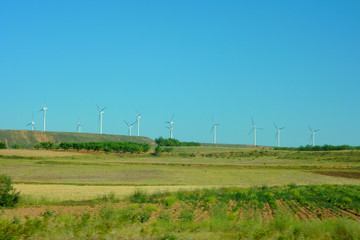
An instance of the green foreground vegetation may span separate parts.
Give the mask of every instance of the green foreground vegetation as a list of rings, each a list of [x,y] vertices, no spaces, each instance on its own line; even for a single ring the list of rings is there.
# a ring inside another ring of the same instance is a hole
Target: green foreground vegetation
[[[11,219],[0,218],[0,239],[101,239],[360,239],[360,228],[358,220],[360,205],[360,186],[323,185],[313,186],[301,186],[291,185],[283,187],[257,187],[245,189],[233,188],[214,189],[169,193],[160,193],[149,195],[143,192],[136,192],[126,199],[121,201],[111,194],[88,204],[99,204],[98,211],[85,210],[78,214],[56,213],[49,208],[44,210],[42,215],[34,218],[26,217],[22,219],[16,216]],[[73,202],[72,204],[85,204]]]
[[[155,154],[153,148],[147,153],[124,153],[90,150],[21,150],[12,149],[0,151],[0,174],[11,176],[15,187],[19,186],[20,202],[14,207],[0,210],[0,239],[360,239],[360,150],[320,151],[303,151],[204,146],[172,146],[172,151]],[[160,189],[170,186],[197,189],[167,192]],[[133,189],[133,194],[123,194],[116,189],[127,186]],[[146,187],[159,187],[158,193],[146,193]],[[62,191],[63,186],[71,190],[73,185],[73,192]],[[96,198],[93,193],[88,193],[89,189],[98,193]],[[139,186],[144,191],[135,191]],[[106,188],[107,192],[101,191]]]

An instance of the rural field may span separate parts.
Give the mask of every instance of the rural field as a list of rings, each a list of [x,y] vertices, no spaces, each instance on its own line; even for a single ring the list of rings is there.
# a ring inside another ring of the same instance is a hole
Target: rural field
[[[148,153],[110,153],[81,150],[54,150],[4,149],[0,150],[0,174],[6,174],[12,178],[14,188],[20,192],[20,201],[16,206],[0,209],[0,239],[263,239],[360,239],[360,150],[310,152],[306,151],[276,150],[269,148],[248,148],[236,146],[190,146],[188,147],[173,147],[172,151],[154,155],[154,148]]]

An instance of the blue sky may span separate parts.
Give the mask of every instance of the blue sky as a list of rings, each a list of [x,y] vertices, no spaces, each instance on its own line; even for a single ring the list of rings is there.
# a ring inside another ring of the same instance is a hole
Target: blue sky
[[[275,131],[273,121],[280,127],[286,127],[281,134],[281,145],[286,146],[296,146],[309,144],[310,132],[307,126],[321,130],[316,136],[316,144],[338,144],[360,145],[359,89],[360,85],[360,1],[84,1],[1,1],[0,6],[0,75],[1,86],[0,103],[1,110],[0,129],[25,129],[35,112],[36,129],[42,129],[42,115],[39,111],[45,101],[47,106],[47,131],[75,131],[78,117],[83,124],[83,132],[98,132],[98,115],[96,104],[107,107],[103,116],[103,133],[127,135],[127,127],[123,121],[135,121],[136,113],[141,113],[140,134],[152,138],[170,136],[165,121],[169,121],[175,111],[174,137],[183,141],[212,142],[211,128],[212,114],[219,125],[217,129],[217,143],[251,144],[254,138],[248,134],[251,129],[251,117],[264,131],[258,131],[257,142],[261,145],[275,145]]]

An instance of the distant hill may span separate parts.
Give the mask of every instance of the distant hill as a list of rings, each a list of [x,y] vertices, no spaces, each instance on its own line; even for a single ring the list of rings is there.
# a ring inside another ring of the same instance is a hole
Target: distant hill
[[[104,142],[108,141],[146,143],[153,145],[156,143],[152,139],[145,137],[115,135],[84,133],[58,132],[44,132],[40,131],[18,130],[0,130],[0,142],[6,143],[6,145],[11,147],[13,144],[17,144],[24,148],[31,148],[38,143],[43,142],[52,142],[58,144],[62,142]]]

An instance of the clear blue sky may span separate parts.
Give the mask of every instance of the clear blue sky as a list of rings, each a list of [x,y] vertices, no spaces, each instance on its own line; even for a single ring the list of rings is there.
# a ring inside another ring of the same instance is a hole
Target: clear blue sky
[[[78,117],[83,124],[83,132],[98,133],[98,115],[96,104],[107,107],[103,116],[103,132],[107,134],[127,134],[127,127],[123,121],[135,121],[136,111],[142,113],[140,134],[152,138],[170,136],[165,123],[175,111],[174,138],[185,141],[211,142],[211,115],[220,125],[217,129],[217,143],[252,144],[253,138],[248,133],[251,129],[251,116],[263,131],[258,131],[258,145],[275,145],[275,131],[273,121],[280,127],[286,127],[281,134],[281,145],[286,146],[296,146],[309,144],[310,132],[307,125],[320,130],[316,137],[316,144],[338,144],[360,145],[360,13],[360,1],[0,1],[0,79],[1,85],[0,104],[1,110],[0,129],[26,129],[25,125],[30,122],[34,111],[37,131],[42,128],[42,115],[39,111],[46,100],[47,108],[47,131],[75,131]]]

